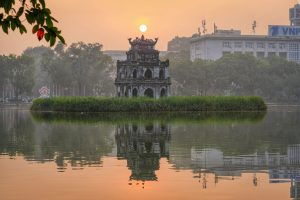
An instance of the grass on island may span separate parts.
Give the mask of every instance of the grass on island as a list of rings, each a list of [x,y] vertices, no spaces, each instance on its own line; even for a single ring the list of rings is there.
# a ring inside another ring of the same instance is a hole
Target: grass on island
[[[267,106],[261,97],[249,96],[174,96],[172,97],[168,97],[157,99],[141,97],[135,98],[100,97],[61,97],[43,98],[35,99],[31,107],[31,110],[38,111],[48,111],[71,112],[162,112],[175,111],[179,112],[202,111],[263,111],[267,109]]]

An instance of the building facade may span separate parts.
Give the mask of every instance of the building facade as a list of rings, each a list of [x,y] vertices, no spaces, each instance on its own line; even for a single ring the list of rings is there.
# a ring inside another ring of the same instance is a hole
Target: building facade
[[[212,60],[216,60],[227,54],[239,53],[246,54],[244,53],[250,54],[258,58],[261,58],[273,56],[279,56],[291,61],[295,62],[300,63],[300,37],[274,37],[268,36],[246,35],[224,35],[215,34],[202,36],[196,38],[192,38],[191,43],[191,60],[194,61],[195,59]]]
[[[145,96],[149,97],[158,98],[166,96],[170,96],[171,92],[171,82],[169,74],[169,60],[164,61],[160,61],[159,56],[159,51],[155,49],[155,45],[158,41],[157,37],[155,40],[149,39],[145,39],[143,35],[141,38],[137,38],[133,40],[130,37],[129,42],[131,46],[130,50],[126,52],[127,58],[125,61],[117,61],[117,76],[115,82],[118,97],[130,97]]]
[[[300,64],[300,6],[298,3],[295,7],[290,9],[290,16],[291,26],[270,25],[268,35],[242,35],[240,30],[216,30],[211,34],[194,36],[191,40],[190,52],[191,60],[199,59],[208,60],[216,60],[227,54],[240,53],[244,54],[247,53],[259,58],[274,56],[279,56],[289,60]]]

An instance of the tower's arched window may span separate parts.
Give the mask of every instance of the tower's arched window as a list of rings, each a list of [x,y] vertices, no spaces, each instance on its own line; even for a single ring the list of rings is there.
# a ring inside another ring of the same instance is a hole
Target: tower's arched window
[[[138,70],[134,69],[133,74],[132,78],[133,76],[133,78],[137,78],[137,71]]]
[[[134,88],[132,92],[132,96],[135,97],[139,96],[138,95],[138,91],[137,88]]]
[[[159,79],[164,79],[165,78],[164,74],[164,70],[162,69],[160,69],[159,74]]]
[[[147,69],[144,76],[146,80],[147,79],[152,79],[152,71],[149,69]]]
[[[144,96],[152,98],[154,97],[154,93],[152,89],[150,88],[149,88],[145,90],[144,95]]]
[[[165,97],[166,96],[166,92],[165,88],[162,88],[160,93],[160,97]]]

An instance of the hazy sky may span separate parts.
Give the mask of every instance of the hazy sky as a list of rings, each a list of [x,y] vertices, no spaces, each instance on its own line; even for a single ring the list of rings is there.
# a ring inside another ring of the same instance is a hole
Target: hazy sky
[[[160,50],[166,50],[167,46],[167,42],[175,36],[190,36],[197,31],[202,19],[206,19],[209,33],[213,31],[213,23],[215,22],[219,29],[241,29],[243,34],[247,34],[251,33],[251,25],[254,19],[257,21],[257,34],[267,34],[267,27],[269,24],[284,25],[289,24],[288,15],[288,9],[296,3],[296,0],[84,0],[46,0],[47,5],[52,11],[54,17],[59,20],[58,26],[61,30],[68,44],[79,41],[90,42],[98,42],[104,45],[104,50],[124,50],[128,49],[128,42],[127,38],[141,35],[138,28],[140,24],[145,23],[148,27],[145,37],[159,37],[159,41],[157,47]],[[48,45],[43,41],[39,42],[35,35],[31,35],[31,27],[28,34],[22,36],[17,32],[15,33],[11,32],[7,35],[0,31],[0,54],[5,54],[14,53],[19,54],[29,46]]]

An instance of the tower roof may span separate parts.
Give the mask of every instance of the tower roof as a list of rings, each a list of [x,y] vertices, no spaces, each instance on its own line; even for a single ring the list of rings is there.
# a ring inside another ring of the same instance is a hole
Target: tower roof
[[[133,41],[132,38],[129,38],[128,40],[132,47],[133,49],[135,46],[135,50],[137,48],[141,49],[150,47],[153,48],[157,42],[158,40],[158,38],[152,39],[146,39],[143,34],[141,37],[141,38],[136,37]]]

